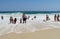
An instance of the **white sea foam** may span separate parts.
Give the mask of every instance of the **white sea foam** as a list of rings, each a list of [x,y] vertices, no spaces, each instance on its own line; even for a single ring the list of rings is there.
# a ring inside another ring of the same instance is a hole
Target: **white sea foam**
[[[21,19],[22,14],[18,14],[20,13],[16,14],[7,14],[9,15],[5,14],[0,14],[0,16],[4,16],[4,21],[3,19],[2,21],[0,17],[0,36],[1,35],[7,34],[12,32],[19,33],[31,32],[35,32],[35,31],[48,29],[56,28],[60,28],[60,22],[54,22],[54,14],[48,14],[50,18],[50,21],[44,22],[43,21],[45,18],[46,14],[27,14],[25,15],[30,16],[30,19],[26,21],[28,22],[24,24],[22,23],[21,25],[19,22],[20,17]],[[13,16],[15,19],[15,16],[18,20],[16,24],[10,24],[9,21],[10,16]],[[36,19],[31,20],[35,15],[36,17]]]

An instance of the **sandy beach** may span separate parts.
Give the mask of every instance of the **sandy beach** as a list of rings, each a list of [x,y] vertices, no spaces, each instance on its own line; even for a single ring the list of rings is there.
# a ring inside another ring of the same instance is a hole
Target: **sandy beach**
[[[25,33],[19,34],[13,33],[7,34],[3,36],[0,36],[0,39],[60,39],[60,29],[54,28],[54,29],[42,30],[34,32],[29,33]]]
[[[60,39],[60,6],[59,3],[60,5],[60,0],[0,0],[0,39]]]

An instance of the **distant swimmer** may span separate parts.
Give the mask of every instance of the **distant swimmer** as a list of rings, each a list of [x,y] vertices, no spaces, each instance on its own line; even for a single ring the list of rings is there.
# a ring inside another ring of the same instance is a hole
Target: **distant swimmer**
[[[34,20],[36,17],[37,16],[34,16]]]
[[[10,17],[10,23],[13,23],[13,17]]]
[[[23,23],[26,23],[27,17],[24,12],[22,16],[23,20]]]
[[[16,24],[17,18],[14,18],[14,24]]]
[[[1,16],[2,21],[3,20],[3,16]]]

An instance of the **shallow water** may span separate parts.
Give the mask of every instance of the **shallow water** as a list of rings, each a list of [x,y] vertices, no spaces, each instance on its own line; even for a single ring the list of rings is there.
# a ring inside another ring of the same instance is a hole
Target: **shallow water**
[[[43,30],[55,28],[60,28],[60,22],[54,22],[54,14],[48,14],[50,18],[50,20],[46,22],[42,21],[45,19],[46,14],[27,14],[25,15],[30,16],[29,20],[27,20],[27,23],[23,24],[24,23],[20,24],[19,22],[20,18],[21,18],[22,14],[0,14],[0,16],[4,16],[4,21],[3,19],[2,21],[0,17],[0,35],[2,35],[7,34],[12,32],[19,33],[32,32],[38,31],[39,30]],[[17,20],[18,20],[16,24],[10,24],[9,21],[10,16],[13,16],[13,18],[17,18]],[[36,19],[31,20],[35,15],[36,17]]]

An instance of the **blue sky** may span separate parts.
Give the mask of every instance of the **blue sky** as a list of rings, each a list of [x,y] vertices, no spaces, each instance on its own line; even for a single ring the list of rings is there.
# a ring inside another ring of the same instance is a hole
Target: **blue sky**
[[[60,11],[60,0],[0,0],[0,11]]]

